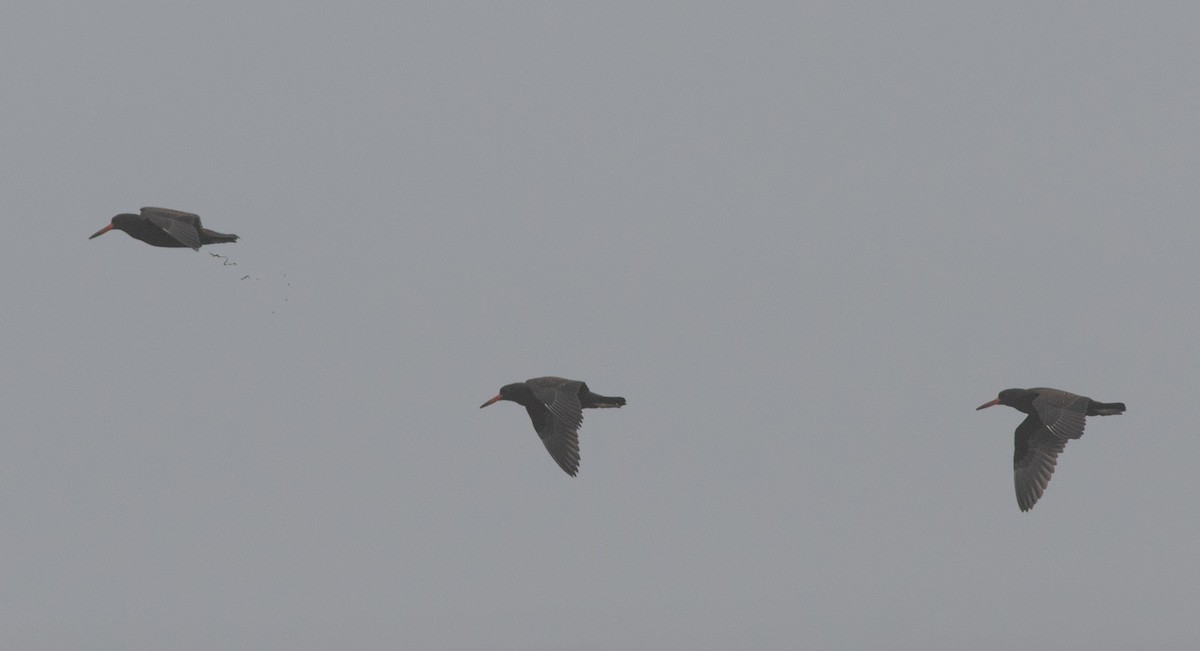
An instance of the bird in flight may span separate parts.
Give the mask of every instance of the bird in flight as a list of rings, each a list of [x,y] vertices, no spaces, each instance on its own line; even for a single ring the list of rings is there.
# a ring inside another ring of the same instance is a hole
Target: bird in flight
[[[568,475],[577,476],[580,460],[578,431],[583,419],[582,408],[616,408],[626,404],[625,398],[604,396],[591,392],[585,382],[557,377],[540,377],[503,386],[498,394],[483,404],[480,409],[502,400],[513,401],[525,407],[540,438],[552,457]]]
[[[1085,416],[1118,415],[1125,411],[1124,403],[1101,403],[1087,397],[1051,388],[1013,389],[1002,390],[997,398],[978,407],[977,411],[995,405],[1007,405],[1028,415],[1015,431],[1014,478],[1017,503],[1022,512],[1029,511],[1043,494],[1055,469],[1057,457],[1062,453],[1068,441],[1082,437],[1085,424]]]
[[[113,229],[124,231],[132,237],[154,246],[163,247],[187,247],[198,251],[201,245],[219,243],[234,242],[238,239],[237,235],[220,233],[204,228],[197,214],[157,207],[142,207],[140,214],[124,213],[114,216],[109,224],[89,237],[93,239]]]

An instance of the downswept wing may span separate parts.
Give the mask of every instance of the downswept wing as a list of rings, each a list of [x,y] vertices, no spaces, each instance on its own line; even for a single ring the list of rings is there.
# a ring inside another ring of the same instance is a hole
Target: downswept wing
[[[163,208],[151,207],[142,207],[141,214],[150,222],[184,245],[198,251],[201,245],[200,237],[201,221],[197,214]]]
[[[1014,469],[1014,483],[1018,505],[1022,511],[1029,511],[1043,494],[1056,467],[1056,458],[1064,451],[1067,440],[1056,435],[1046,428],[1037,416],[1029,415],[1018,427],[1015,434]]]
[[[580,459],[578,431],[583,419],[582,410],[578,397],[578,393],[581,382],[555,378],[540,378],[526,382],[543,408],[526,407],[539,436],[552,457],[564,471],[573,476],[577,475]]]

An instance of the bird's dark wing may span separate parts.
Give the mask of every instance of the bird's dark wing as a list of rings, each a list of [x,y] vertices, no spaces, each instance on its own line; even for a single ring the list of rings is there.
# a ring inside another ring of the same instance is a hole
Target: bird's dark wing
[[[527,382],[541,406],[526,406],[536,430],[550,454],[564,471],[573,476],[577,475],[580,459],[578,431],[583,419],[582,411],[578,397],[579,382],[554,378],[540,378]]]
[[[1018,427],[1015,432],[1014,471],[1014,479],[1017,502],[1022,511],[1029,511],[1044,493],[1056,466],[1056,459],[1065,448],[1068,439],[1059,436],[1049,429],[1045,425],[1036,415],[1029,415]]]
[[[140,212],[148,221],[161,229],[184,245],[198,251],[201,245],[200,236],[201,223],[199,216],[191,213],[162,208],[150,207],[143,207]]]
[[[1084,433],[1086,411],[1090,401],[1088,398],[1063,391],[1051,389],[1034,389],[1039,393],[1032,403],[1042,423],[1048,431],[1063,439],[1079,439]]]
[[[193,218],[199,224],[199,216],[194,213],[159,207],[143,207],[139,210],[143,216],[158,215],[166,217],[185,218]]]
[[[549,453],[558,465],[571,476],[577,476],[580,458],[578,435],[577,430],[566,427],[548,410],[540,405],[526,406],[530,417],[538,434]]]

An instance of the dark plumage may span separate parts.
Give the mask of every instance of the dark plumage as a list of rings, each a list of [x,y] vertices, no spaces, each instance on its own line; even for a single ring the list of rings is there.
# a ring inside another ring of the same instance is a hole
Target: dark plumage
[[[584,382],[557,377],[540,377],[503,386],[498,394],[483,404],[482,408],[501,400],[513,401],[525,407],[540,438],[551,455],[561,468],[571,476],[577,475],[580,460],[578,430],[583,421],[582,409],[620,407],[626,404],[624,397],[607,397],[592,393]]]
[[[1086,397],[1051,388],[1034,388],[1030,389],[1007,389],[1000,392],[998,398],[981,405],[977,410],[999,404],[1012,407],[1028,415],[1015,431],[1014,478],[1017,501],[1021,511],[1029,511],[1043,494],[1055,469],[1057,456],[1063,451],[1068,440],[1080,438],[1083,434],[1086,416],[1119,415],[1125,411],[1124,403],[1100,403]]]
[[[113,217],[110,224],[93,234],[89,239],[95,238],[113,229],[124,231],[132,237],[154,246],[163,247],[187,247],[198,251],[201,245],[219,243],[234,242],[238,239],[237,235],[219,233],[204,228],[198,215],[191,213],[163,208],[143,207],[140,214],[122,213]]]

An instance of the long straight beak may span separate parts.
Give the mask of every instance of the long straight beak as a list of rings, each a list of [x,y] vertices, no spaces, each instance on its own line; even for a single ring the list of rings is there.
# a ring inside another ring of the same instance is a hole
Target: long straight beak
[[[980,410],[989,407],[999,404],[1001,399],[997,398],[982,405],[976,408],[976,410]]]
[[[92,239],[97,237],[107,232],[113,228],[113,225],[110,223],[89,237],[88,239]]]
[[[484,403],[479,407],[482,408],[488,406],[498,401],[502,400],[502,396],[498,394]]]

